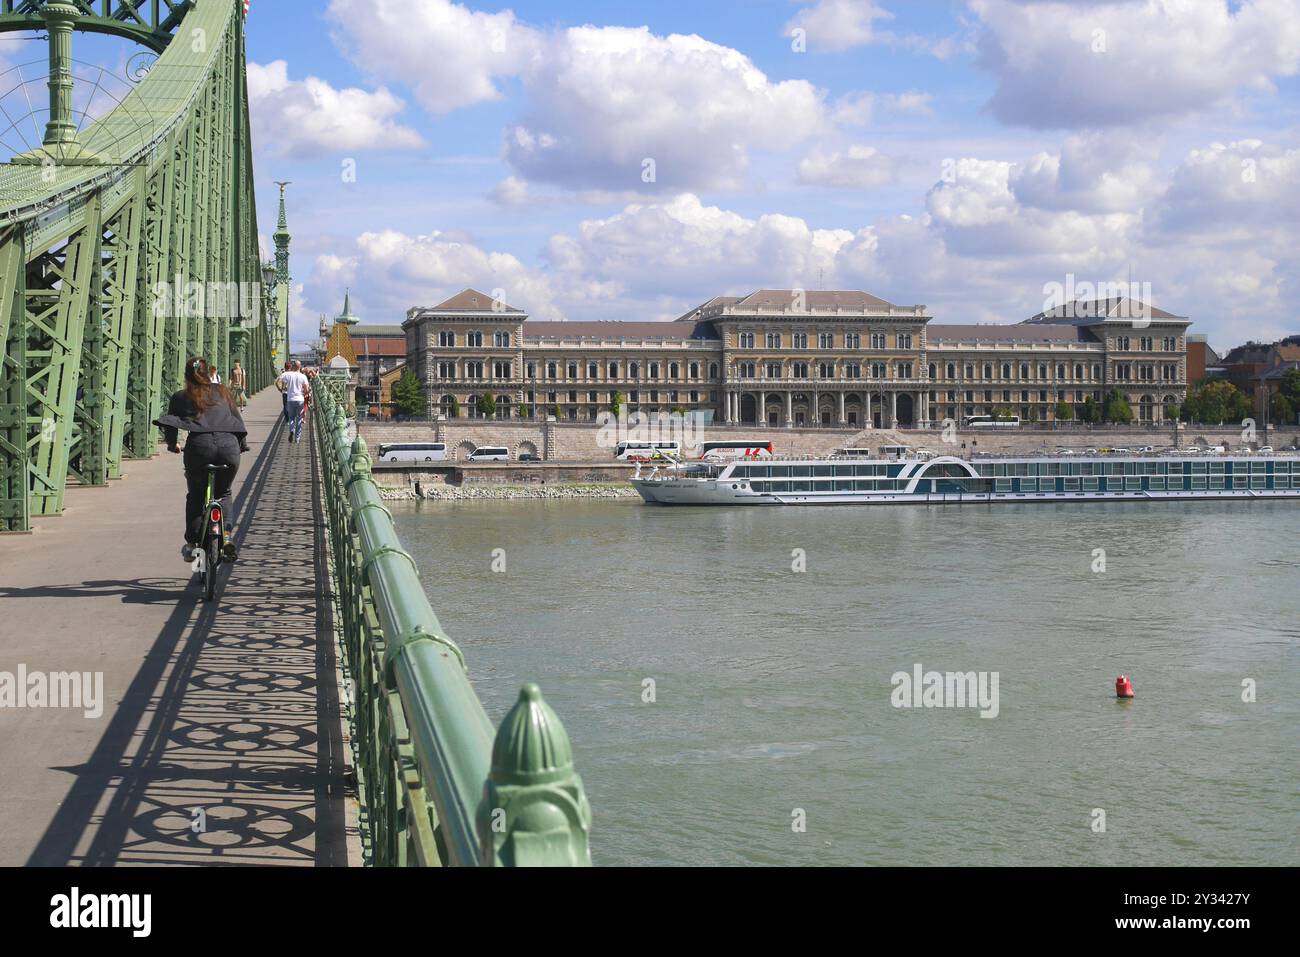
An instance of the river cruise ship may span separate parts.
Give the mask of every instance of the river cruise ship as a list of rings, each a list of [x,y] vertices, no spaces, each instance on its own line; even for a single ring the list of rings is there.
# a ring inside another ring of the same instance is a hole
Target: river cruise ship
[[[1300,454],[1211,455],[1174,453],[1157,455],[1036,456],[976,457],[969,460],[953,456],[909,457],[750,458],[731,461],[701,461],[639,466],[631,482],[647,503],[671,505],[972,504],[996,503],[1189,500],[1194,499],[1300,499]]]

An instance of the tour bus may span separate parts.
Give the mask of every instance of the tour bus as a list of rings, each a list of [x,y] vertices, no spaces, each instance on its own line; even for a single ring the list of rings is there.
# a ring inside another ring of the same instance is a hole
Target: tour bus
[[[964,425],[968,428],[989,428],[1008,429],[1019,428],[1021,423],[1018,416],[996,419],[990,415],[975,415],[966,417]]]
[[[759,458],[770,457],[773,453],[773,443],[770,441],[754,440],[709,441],[701,443],[700,459],[737,458]]]
[[[473,462],[498,461],[510,461],[509,450],[505,447],[490,447],[486,446],[474,449],[469,455],[467,460]]]
[[[668,456],[676,457],[680,455],[681,447],[678,441],[623,441],[616,446],[616,458],[620,461],[647,461]]]
[[[379,449],[379,460],[383,462],[424,462],[441,461],[447,459],[447,448],[445,443],[436,442],[434,443],[393,443],[381,445]]]

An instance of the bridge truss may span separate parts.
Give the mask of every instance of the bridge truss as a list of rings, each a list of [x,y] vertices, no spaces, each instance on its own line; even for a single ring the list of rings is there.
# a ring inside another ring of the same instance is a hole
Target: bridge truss
[[[61,513],[67,482],[98,486],[122,475],[123,458],[148,458],[158,450],[154,425],[170,393],[181,387],[186,358],[202,354],[226,374],[236,358],[243,360],[250,393],[270,384],[274,362],[287,355],[288,344],[268,321],[258,243],[247,92],[242,0],[0,0],[0,31],[48,30],[50,47],[50,117],[43,146],[0,166],[0,532],[29,531],[32,518]],[[70,113],[69,43],[74,30],[107,33],[136,41],[159,55],[148,71],[112,111],[77,128]]]

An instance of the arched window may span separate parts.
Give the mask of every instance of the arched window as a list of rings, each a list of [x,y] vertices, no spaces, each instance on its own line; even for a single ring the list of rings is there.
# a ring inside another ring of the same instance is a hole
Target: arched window
[[[679,378],[679,367],[678,363],[674,362],[669,365],[669,378],[674,379]]]
[[[955,363],[947,363],[946,372],[947,379],[955,379],[956,375],[956,368]]]
[[[635,379],[639,377],[639,362],[629,362],[628,372],[629,378]]]
[[[717,363],[710,363],[709,368],[709,375],[710,379],[717,379],[719,375],[719,367]]]
[[[611,362],[608,367],[608,377],[615,380],[618,376],[618,364],[615,362]]]
[[[1011,379],[1011,364],[1004,362],[1002,366],[1002,379]]]
[[[937,378],[937,368],[936,364],[932,363],[929,366],[929,376],[932,380]]]

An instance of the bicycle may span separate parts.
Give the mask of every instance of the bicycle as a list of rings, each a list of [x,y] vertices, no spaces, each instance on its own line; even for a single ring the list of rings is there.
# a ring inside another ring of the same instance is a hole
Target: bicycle
[[[229,542],[226,535],[224,508],[222,502],[214,497],[216,473],[228,466],[216,464],[208,464],[208,477],[204,510],[203,536],[194,549],[194,557],[191,568],[203,576],[205,601],[211,601],[214,596],[218,569],[222,563],[235,561],[234,543]]]

